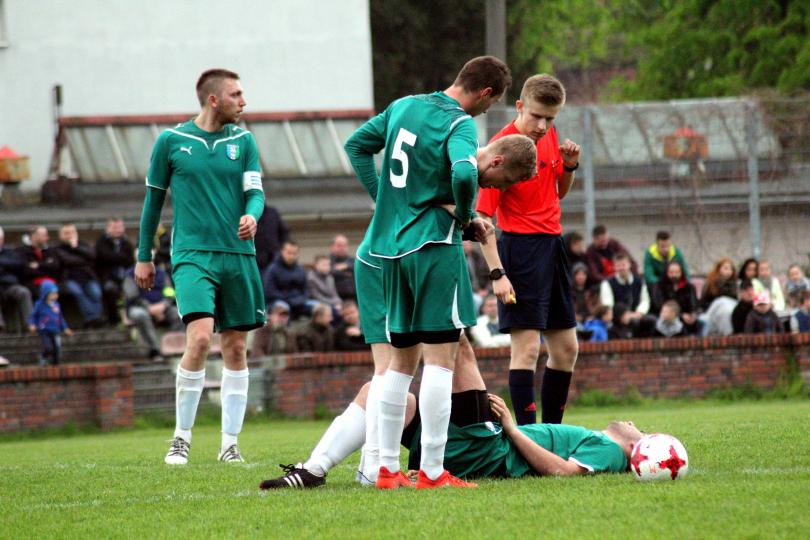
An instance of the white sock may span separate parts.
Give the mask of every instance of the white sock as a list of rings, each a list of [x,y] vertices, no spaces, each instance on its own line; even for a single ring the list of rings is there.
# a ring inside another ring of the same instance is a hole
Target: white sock
[[[316,475],[323,476],[332,468],[354,452],[361,448],[365,439],[366,426],[365,428],[366,412],[357,404],[352,402],[341,415],[335,418],[327,431],[319,442],[309,459],[303,464],[304,468]]]
[[[451,399],[453,371],[442,367],[431,365],[425,365],[420,390],[419,403],[421,423],[421,458],[420,469],[432,480],[438,478],[444,470],[443,461],[451,410]]]
[[[181,437],[189,443],[191,442],[191,430],[194,424],[197,410],[201,395],[205,382],[205,369],[198,371],[190,371],[178,366],[176,381],[176,426],[174,437]]]
[[[242,370],[230,370],[223,367],[222,372],[221,392],[222,414],[222,450],[226,449],[233,444],[236,444],[236,437],[241,431],[246,409],[249,379],[249,370],[246,368]]]
[[[404,426],[408,390],[413,377],[399,372],[388,369],[384,376],[379,397],[379,407],[378,414],[380,449],[380,467],[384,466],[391,472],[400,471],[400,443]]]
[[[379,399],[384,377],[383,375],[375,375],[372,379],[367,396],[366,405],[366,433],[365,444],[361,466],[361,471],[365,477],[372,481],[376,481],[380,465],[379,416]]]

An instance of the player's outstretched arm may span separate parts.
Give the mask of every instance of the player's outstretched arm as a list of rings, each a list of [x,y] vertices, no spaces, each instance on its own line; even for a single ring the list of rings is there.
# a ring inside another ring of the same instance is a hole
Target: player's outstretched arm
[[[379,178],[374,161],[374,155],[382,150],[385,145],[386,111],[369,120],[354,132],[343,146],[357,176],[371,197],[376,201],[379,183]]]
[[[571,461],[565,460],[542,447],[533,441],[519,430],[505,402],[497,395],[489,394],[491,410],[499,420],[504,430],[505,435],[512,441],[519,453],[523,456],[534,471],[541,475],[568,476],[585,474],[588,470]]]

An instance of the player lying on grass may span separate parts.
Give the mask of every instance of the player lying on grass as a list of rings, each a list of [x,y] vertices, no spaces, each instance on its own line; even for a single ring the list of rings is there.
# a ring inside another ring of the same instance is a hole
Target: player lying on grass
[[[460,346],[454,375],[450,423],[444,461],[446,469],[453,475],[464,478],[486,477],[497,478],[512,478],[530,475],[546,475],[567,476],[601,472],[622,472],[627,470],[629,457],[633,446],[643,435],[631,422],[612,422],[601,432],[576,426],[553,424],[532,424],[517,426],[507,406],[500,397],[488,394],[469,343],[464,339]],[[310,488],[324,485],[327,472],[362,446],[365,438],[365,405],[369,384],[366,383],[342,415],[335,419],[317,445],[308,460],[302,463],[284,466],[285,475],[261,482],[260,489],[291,488]],[[420,460],[419,450],[420,428],[417,397],[409,393],[406,416],[406,424],[401,443],[410,450],[409,469],[418,468]]]

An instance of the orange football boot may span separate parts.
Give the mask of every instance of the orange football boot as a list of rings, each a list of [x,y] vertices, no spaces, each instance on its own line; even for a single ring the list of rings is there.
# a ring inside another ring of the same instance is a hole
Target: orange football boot
[[[420,468],[416,484],[416,489],[431,489],[443,487],[468,488],[476,488],[479,486],[475,483],[467,482],[452,475],[445,469],[440,476],[435,480],[431,480]]]
[[[395,473],[390,472],[386,467],[381,466],[379,470],[378,477],[375,484],[377,489],[396,489],[402,487],[412,488],[413,484],[401,470],[399,470]]]

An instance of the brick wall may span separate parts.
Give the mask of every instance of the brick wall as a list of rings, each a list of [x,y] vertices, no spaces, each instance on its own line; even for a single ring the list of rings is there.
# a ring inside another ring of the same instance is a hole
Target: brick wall
[[[58,366],[13,368],[0,371],[0,432],[25,431],[59,427],[68,424],[95,425],[105,430],[117,427],[131,426],[133,422],[133,402],[132,369],[130,364],[93,364],[89,365],[62,365]]]
[[[618,396],[633,388],[648,397],[700,397],[710,391],[749,383],[762,388],[772,388],[785,368],[788,358],[795,357],[805,382],[810,384],[810,334],[773,336],[755,335],[703,338],[642,339],[582,344],[571,389],[571,400],[584,391],[598,389]],[[336,412],[342,410],[362,385],[371,378],[372,364],[370,352],[297,355],[282,359],[274,370],[273,397],[274,407],[287,416],[311,417],[319,407]],[[509,348],[496,349],[476,349],[479,367],[489,390],[501,392],[507,389]],[[418,389],[418,376],[412,389]],[[538,387],[542,370],[538,370]]]

